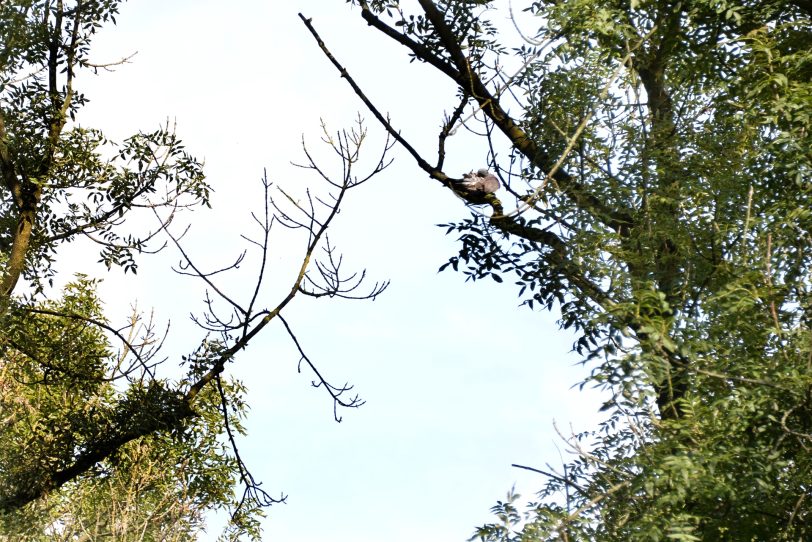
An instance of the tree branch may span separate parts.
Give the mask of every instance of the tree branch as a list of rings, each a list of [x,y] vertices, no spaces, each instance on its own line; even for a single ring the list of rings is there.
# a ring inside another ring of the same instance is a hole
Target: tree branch
[[[432,166],[421,156],[378,110],[344,68],[331,53],[312,24],[312,20],[299,13],[299,16],[313,36],[324,53],[341,74],[349,83],[355,92],[392,137],[404,146],[417,162],[418,166],[432,177],[452,189],[459,197],[472,204],[489,204],[494,211],[490,221],[493,226],[505,233],[509,233],[552,248],[554,262],[565,272],[568,279],[580,288],[596,302],[605,307],[611,306],[612,302],[601,288],[587,279],[581,271],[577,269],[577,264],[567,257],[565,243],[556,235],[546,230],[525,225],[503,214],[503,207],[499,199],[492,194],[481,195],[454,190],[452,179],[439,169]]]
[[[477,101],[484,112],[509,139],[517,150],[543,171],[553,171],[554,161],[512,118],[502,107],[497,97],[492,95],[480,78],[472,69],[453,33],[446,23],[442,14],[431,0],[418,0],[421,6],[437,32],[444,46],[454,62],[460,77],[452,79],[465,91],[470,93]],[[552,176],[562,190],[570,196],[583,208],[590,211],[610,229],[625,235],[634,222],[631,213],[627,210],[616,210],[609,207],[599,198],[590,192],[586,186],[562,169],[558,169]],[[413,50],[418,56],[420,52]]]

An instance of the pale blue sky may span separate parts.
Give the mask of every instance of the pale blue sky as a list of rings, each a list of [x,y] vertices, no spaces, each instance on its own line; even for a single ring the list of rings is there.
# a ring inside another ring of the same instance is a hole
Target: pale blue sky
[[[455,238],[434,225],[467,217],[466,207],[421,172],[407,154],[395,148],[396,164],[350,196],[331,235],[351,264],[366,268],[373,279],[392,279],[391,288],[375,302],[296,301],[285,314],[314,362],[336,384],[349,380],[367,403],[361,409],[343,412],[344,422],[335,424],[328,396],[308,386],[312,375],[296,373],[297,356],[279,326],[267,330],[227,369],[248,383],[251,411],[240,450],[256,477],[271,494],[288,493],[289,503],[273,507],[264,523],[266,540],[298,542],[448,541],[468,539],[475,526],[490,520],[488,509],[514,484],[527,496],[543,482],[538,477],[510,467],[513,462],[534,466],[561,465],[553,419],[564,431],[594,427],[598,395],[569,389],[585,375],[570,350],[572,338],[556,327],[553,315],[518,307],[517,291],[509,284],[465,283],[463,275],[436,271],[457,249]],[[257,180],[266,166],[273,181],[292,190],[317,180],[288,164],[301,159],[300,136],[317,145],[321,117],[335,130],[349,125],[359,110],[370,122],[369,158],[379,152],[381,130],[318,49],[295,12],[310,16],[333,51],[412,142],[431,156],[444,108],[453,107],[453,87],[424,66],[408,63],[405,53],[371,30],[344,1],[240,2],[142,0],[123,4],[118,26],[104,29],[93,47],[96,62],[107,62],[139,51],[130,64],[82,82],[91,102],[80,117],[83,124],[100,128],[115,140],[171,119],[192,154],[205,158],[208,177],[215,190],[214,209],[182,217],[193,222],[188,245],[201,261],[222,262],[240,252],[239,234],[245,232],[247,212],[262,200]],[[201,335],[188,320],[188,312],[201,310],[202,286],[167,271],[178,256],[170,254],[142,260],[137,279],[107,272],[77,251],[64,255],[74,267],[105,277],[103,289],[110,317],[121,318],[133,301],[173,324],[167,348],[171,363],[195,346]],[[486,151],[482,143],[459,136],[450,144],[447,170],[454,175],[485,165]],[[272,255],[276,288],[286,288],[299,244],[277,236]],[[236,292],[251,279],[250,259],[229,283]],[[275,305],[274,288],[268,288],[265,305]],[[470,333],[485,321],[491,334]]]

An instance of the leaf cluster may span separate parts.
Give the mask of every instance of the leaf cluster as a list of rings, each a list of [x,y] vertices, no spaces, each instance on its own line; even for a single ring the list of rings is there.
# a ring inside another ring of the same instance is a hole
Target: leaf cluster
[[[114,538],[118,540],[188,540],[202,531],[206,511],[237,506],[232,489],[238,476],[237,464],[221,437],[220,396],[210,391],[202,395],[190,417],[170,382],[146,381],[123,388],[107,377],[119,363],[105,335],[94,325],[49,314],[10,312],[4,320],[11,323],[1,336],[0,373],[3,430],[0,439],[0,495],[19,494],[20,488],[37,487],[45,473],[64,471],[86,450],[104,445],[113,435],[143,432],[143,425],[164,429],[126,443],[105,459],[31,506],[3,513],[0,519],[4,540],[61,540]],[[48,311],[103,319],[94,281],[82,277],[67,286],[62,299],[45,302]],[[236,430],[243,431],[238,419],[244,414],[243,386],[238,382],[224,384]]]

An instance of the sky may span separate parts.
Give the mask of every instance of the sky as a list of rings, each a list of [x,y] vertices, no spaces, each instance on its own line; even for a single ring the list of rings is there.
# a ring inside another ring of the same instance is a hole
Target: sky
[[[528,499],[545,482],[537,475],[510,466],[515,463],[543,468],[559,466],[569,456],[555,426],[564,434],[595,428],[600,397],[596,391],[572,389],[587,373],[571,350],[573,338],[555,325],[555,314],[520,307],[515,286],[488,281],[466,282],[461,274],[436,271],[458,248],[455,238],[436,226],[469,216],[464,204],[426,176],[402,149],[394,148],[394,165],[350,194],[329,236],[345,256],[345,265],[365,270],[372,280],[391,280],[390,288],[375,301],[295,300],[285,314],[310,358],[332,383],[350,382],[366,403],[359,409],[341,412],[343,422],[334,422],[330,397],[309,385],[313,375],[296,373],[298,356],[281,326],[268,327],[226,370],[248,385],[247,436],[239,440],[240,451],[252,472],[271,495],[288,494],[287,503],[272,507],[263,523],[265,541],[460,541],[468,539],[476,526],[491,520],[489,509],[513,486]],[[93,61],[104,64],[137,53],[127,64],[78,82],[91,101],[78,118],[81,125],[99,128],[114,141],[170,121],[191,153],[205,160],[207,177],[214,189],[213,208],[180,216],[191,228],[184,242],[195,260],[210,268],[229,262],[246,247],[239,234],[250,233],[250,211],[262,211],[261,174],[288,191],[319,190],[318,178],[290,163],[302,160],[302,137],[318,157],[330,156],[319,145],[323,120],[332,132],[349,127],[360,112],[370,127],[365,156],[374,161],[384,141],[382,130],[323,55],[296,14],[309,16],[331,49],[371,97],[410,141],[431,157],[444,110],[454,106],[454,86],[417,63],[362,21],[358,12],[342,1],[240,2],[142,0],[123,4],[117,25],[103,29],[93,44]],[[165,350],[168,372],[181,354],[192,350],[204,335],[188,318],[203,311],[203,285],[169,271],[180,257],[170,251],[141,259],[137,277],[104,269],[89,252],[73,247],[62,255],[62,266],[103,278],[102,293],[110,319],[122,321],[134,303],[171,327]],[[301,253],[301,240],[278,228],[273,231],[269,283],[261,299],[264,306],[274,306],[289,284]],[[459,135],[448,144],[447,172],[458,175],[486,164],[484,143]],[[249,295],[257,258],[251,252],[244,263],[222,286],[242,299]],[[218,517],[202,540],[216,539]]]

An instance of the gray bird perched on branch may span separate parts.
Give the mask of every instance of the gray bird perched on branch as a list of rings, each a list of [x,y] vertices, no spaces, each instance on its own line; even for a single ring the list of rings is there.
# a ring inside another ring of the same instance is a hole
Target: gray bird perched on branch
[[[482,168],[474,172],[463,174],[463,180],[455,183],[454,187],[465,191],[483,195],[496,192],[500,187],[500,183],[497,177],[489,172],[487,169]]]

